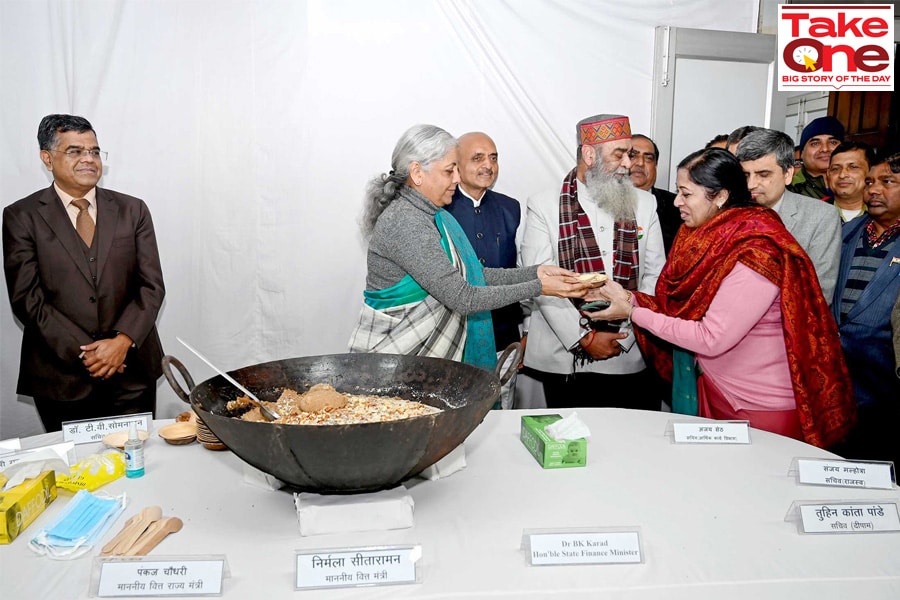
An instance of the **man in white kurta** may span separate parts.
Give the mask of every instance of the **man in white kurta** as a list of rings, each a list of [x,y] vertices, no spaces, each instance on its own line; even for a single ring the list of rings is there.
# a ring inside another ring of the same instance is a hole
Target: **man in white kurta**
[[[582,324],[580,311],[571,300],[543,296],[535,299],[529,327],[524,363],[543,384],[548,407],[605,406],[659,410],[660,398],[644,377],[646,366],[628,322],[621,323],[618,331],[594,331]],[[627,118],[620,115],[596,115],[578,123],[578,165],[563,183],[574,186],[582,212],[578,226],[579,236],[584,237],[587,218],[605,274],[614,279],[616,261],[626,259],[617,240],[621,222],[636,222],[637,232],[636,290],[652,294],[665,261],[665,253],[654,198],[650,193],[632,187],[628,176],[631,135]],[[524,264],[560,263],[560,223],[561,187],[556,187],[528,199],[526,226],[521,253]],[[604,187],[628,186],[628,190],[617,189],[619,201],[606,201],[604,192],[591,184],[591,171],[607,181]],[[579,261],[573,270],[588,272]],[[623,216],[623,202],[631,207]],[[598,260],[586,264],[597,266]]]

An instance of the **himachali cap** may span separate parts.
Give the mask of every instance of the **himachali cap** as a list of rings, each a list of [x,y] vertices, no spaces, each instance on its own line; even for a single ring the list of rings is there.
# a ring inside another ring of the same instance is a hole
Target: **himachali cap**
[[[628,117],[623,115],[601,114],[582,119],[577,125],[577,133],[578,147],[585,144],[592,145],[615,140],[631,138],[631,130]]]

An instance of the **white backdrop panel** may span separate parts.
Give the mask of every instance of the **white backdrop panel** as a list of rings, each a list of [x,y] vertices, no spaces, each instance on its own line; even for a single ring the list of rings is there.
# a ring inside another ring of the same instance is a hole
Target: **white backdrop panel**
[[[365,275],[365,250],[357,226],[365,180],[389,168],[390,151],[402,131],[419,121],[437,124],[456,134],[483,129],[496,139],[503,165],[497,189],[524,201],[530,194],[557,184],[574,163],[573,123],[598,111],[630,114],[635,132],[649,130],[654,27],[660,24],[746,32],[755,30],[757,2],[701,0],[526,0],[505,2],[498,0],[269,0],[4,0],[0,5],[0,195],[4,206],[50,183],[38,160],[35,133],[42,115],[65,111],[90,118],[109,157],[101,185],[143,198],[151,206],[168,293],[158,324],[166,351],[182,358],[199,382],[213,374],[175,342],[176,334],[188,339],[226,369],[293,356],[343,352],[360,305]],[[0,313],[0,438],[42,431],[32,404],[15,393],[21,329],[4,301]],[[184,408],[165,383],[159,387],[159,416],[170,417]]]
[[[672,135],[672,154],[669,167],[670,181],[667,189],[674,191],[678,163],[687,155],[704,147],[707,142],[719,133],[727,134],[741,125],[765,123],[765,110],[768,94],[767,85],[771,78],[768,65],[758,63],[700,60],[679,57],[676,62],[677,73],[674,102],[674,113],[679,117],[673,122]],[[719,106],[728,106],[727,113],[709,111],[713,103],[706,100],[711,93],[716,95],[715,103]]]

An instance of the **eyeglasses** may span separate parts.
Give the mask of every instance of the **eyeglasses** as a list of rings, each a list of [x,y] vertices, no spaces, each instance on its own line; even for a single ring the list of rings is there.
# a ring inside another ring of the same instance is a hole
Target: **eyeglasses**
[[[73,159],[83,156],[89,156],[94,158],[98,158],[102,160],[106,160],[108,156],[108,152],[95,149],[68,148],[65,151],[51,150],[51,152],[61,153]]]

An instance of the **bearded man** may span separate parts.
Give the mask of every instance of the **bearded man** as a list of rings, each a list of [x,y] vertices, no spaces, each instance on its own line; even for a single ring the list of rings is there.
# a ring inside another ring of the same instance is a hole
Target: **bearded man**
[[[653,293],[666,258],[654,197],[648,192],[636,189],[629,178],[632,145],[629,118],[622,115],[601,114],[584,119],[577,124],[577,165],[557,187],[528,199],[526,225],[521,254],[526,264],[548,263],[561,265],[580,273],[604,273],[629,290]],[[593,322],[582,318],[578,303],[567,300],[542,297],[535,300],[536,310],[532,312],[524,363],[543,384],[547,406],[551,408],[586,406],[660,409],[659,396],[644,385],[646,365],[634,338],[629,321]]]

